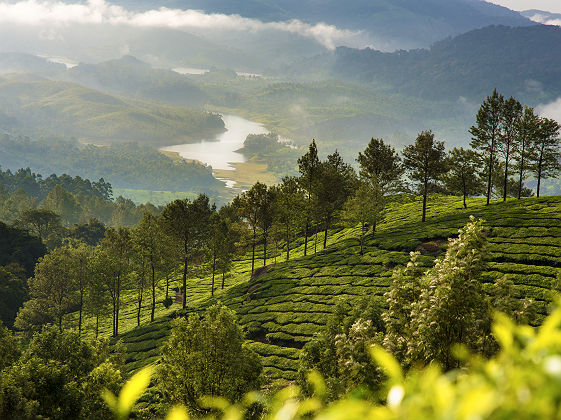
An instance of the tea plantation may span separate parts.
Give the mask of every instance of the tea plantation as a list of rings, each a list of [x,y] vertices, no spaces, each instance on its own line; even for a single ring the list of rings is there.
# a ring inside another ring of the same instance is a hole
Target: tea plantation
[[[392,268],[408,263],[410,251],[418,250],[423,254],[420,259],[423,266],[430,267],[436,257],[446,248],[447,238],[457,235],[457,230],[466,224],[470,215],[485,219],[490,243],[491,261],[482,281],[487,284],[505,275],[513,281],[519,296],[532,298],[536,303],[540,321],[546,315],[553,295],[551,289],[561,268],[561,197],[531,198],[521,200],[497,201],[486,207],[481,199],[469,199],[467,210],[463,209],[460,198],[444,196],[431,197],[426,224],[420,223],[420,199],[404,199],[399,203],[392,204],[385,219],[375,234],[369,233],[365,239],[365,255],[359,255],[359,229],[343,229],[330,232],[327,249],[321,250],[319,237],[315,255],[313,237],[311,245],[312,254],[304,258],[302,238],[288,262],[281,253],[264,276],[250,280],[248,259],[236,261],[233,277],[227,279],[227,287],[210,298],[210,277],[204,276],[190,281],[187,292],[188,312],[201,310],[218,300],[237,312],[252,347],[261,356],[269,382],[288,382],[296,377],[300,350],[325,324],[335,304],[343,299],[350,305],[362,298],[374,295],[380,297],[381,301],[390,284]],[[170,322],[173,317],[182,315],[175,303],[170,310],[160,312],[161,316],[153,323],[132,329],[121,336],[127,348],[127,371],[132,372],[140,367],[158,360],[160,346],[169,334]],[[130,325],[135,315],[134,305],[124,311]]]

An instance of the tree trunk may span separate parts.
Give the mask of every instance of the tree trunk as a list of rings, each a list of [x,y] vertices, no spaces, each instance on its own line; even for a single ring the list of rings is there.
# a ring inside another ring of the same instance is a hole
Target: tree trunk
[[[373,235],[376,231],[376,220],[373,221],[372,229],[372,233]]]
[[[169,274],[166,274],[166,301],[169,297]]]
[[[58,319],[59,332],[62,333],[62,315],[60,315],[59,314]]]
[[[521,157],[520,169],[519,180],[519,185],[518,198],[520,201],[523,185],[524,165],[524,153],[525,146],[523,142]]]
[[[116,304],[115,297],[113,297],[112,300],[113,311],[112,328],[112,336],[115,337],[116,335]]]
[[[487,196],[487,203],[485,204],[489,205],[490,203],[491,192],[492,186],[492,168],[494,157],[494,141],[493,139],[490,154],[489,164],[488,169],[488,175]]]
[[[186,255],[184,258],[184,267],[182,280],[183,284],[183,289],[182,306],[184,310],[186,307],[186,282],[187,274],[188,260]]]
[[[505,160],[505,167],[504,182],[503,197],[503,201],[506,201],[507,197],[508,176],[509,159],[510,153],[510,138],[507,144],[507,148]]]
[[[264,258],[263,256],[264,260],[263,266],[266,266],[267,258],[267,235],[265,232],[263,238],[264,240]]]
[[[78,333],[80,337],[82,330],[82,323],[83,303],[83,299],[84,291],[82,287],[80,287],[80,293],[79,308],[79,312]]]
[[[543,157],[543,145],[542,148],[540,152],[540,157],[538,163],[538,168],[537,187],[537,196],[539,199],[540,195],[541,179],[542,175]]]
[[[225,285],[225,272],[223,269],[222,274],[222,281],[221,288],[224,289]]]
[[[213,256],[212,275],[211,294],[211,296],[214,296],[215,275],[216,261],[216,251],[214,251]]]
[[[327,244],[328,231],[330,222],[330,218],[329,215],[326,219],[325,229],[324,236],[323,249],[325,249]]]
[[[363,255],[363,247],[364,233],[365,224],[363,220],[361,227],[360,247],[360,254]]]
[[[290,258],[290,229],[288,223],[286,226],[286,260],[287,262]]]
[[[143,296],[143,287],[141,287],[139,291],[138,307],[137,312],[137,326],[140,326],[141,316],[141,311]]]
[[[151,316],[151,322],[155,321],[154,320],[155,310],[156,301],[155,290],[155,269],[154,264],[155,263],[151,262],[152,278],[152,297]]]
[[[423,203],[422,218],[422,222],[425,222],[426,220],[426,215],[427,197],[427,193],[428,181],[425,181],[424,185],[423,194]]]
[[[309,231],[309,220],[310,219],[306,218],[305,236],[305,243],[304,252],[304,256],[307,256],[308,237]]]
[[[96,323],[95,332],[95,336],[96,340],[98,338],[99,328],[99,313],[97,313],[96,316]]]
[[[117,284],[116,303],[116,308],[115,329],[115,336],[118,336],[119,322],[120,299],[120,290],[121,284],[120,275],[117,280]]]
[[[251,276],[253,276],[254,269],[255,255],[255,249],[256,243],[255,245],[256,239],[256,230],[254,226],[253,231],[252,250],[252,261]]]
[[[315,227],[315,233],[314,238],[315,236],[314,243],[314,254],[317,253],[317,240],[318,230],[318,226],[316,222]]]

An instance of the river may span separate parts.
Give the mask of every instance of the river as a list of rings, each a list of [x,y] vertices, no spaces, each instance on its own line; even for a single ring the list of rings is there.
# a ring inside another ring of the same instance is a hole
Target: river
[[[228,115],[224,115],[223,120],[225,124],[226,131],[214,138],[210,139],[204,139],[199,142],[172,146],[162,148],[162,150],[175,152],[186,159],[197,160],[209,165],[214,169],[231,170],[236,170],[231,164],[245,161],[244,155],[235,151],[243,147],[243,144],[248,134],[265,134],[269,132],[263,125],[243,118],[238,116]],[[221,179],[226,183],[228,187],[233,187],[234,181],[226,179]]]

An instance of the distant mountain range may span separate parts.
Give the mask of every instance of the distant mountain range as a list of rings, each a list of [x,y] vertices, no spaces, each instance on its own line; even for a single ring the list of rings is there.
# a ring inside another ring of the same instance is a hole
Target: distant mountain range
[[[536,103],[554,99],[561,95],[561,27],[537,25],[535,26],[514,28],[502,26],[493,26],[468,32],[462,35],[435,43],[432,48],[390,53],[385,53],[371,49],[361,50],[341,47],[331,54],[325,54],[303,63],[293,70],[293,74],[300,74],[305,70],[309,72],[327,73],[329,77],[387,86],[389,91],[433,99],[457,99],[461,97],[479,100],[496,88],[509,95],[515,95],[524,100]]]
[[[297,19],[313,24],[323,22],[342,28],[365,31],[370,35],[375,47],[383,50],[399,48],[404,49],[426,47],[439,40],[475,29],[491,25],[520,26],[531,25],[532,21],[515,11],[480,0],[310,0],[306,1],[296,0],[165,0],[161,1],[147,0],[115,0],[116,3],[135,10],[145,10],[163,7],[185,9],[199,9],[211,13],[235,14],[264,21],[283,21]]]

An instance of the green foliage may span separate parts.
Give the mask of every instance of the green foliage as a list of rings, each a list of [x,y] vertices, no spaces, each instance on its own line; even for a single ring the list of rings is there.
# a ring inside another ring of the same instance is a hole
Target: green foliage
[[[53,419],[86,418],[103,418],[107,416],[108,410],[101,402],[101,391],[103,387],[118,388],[122,380],[117,361],[109,357],[106,346],[101,343],[91,344],[81,340],[75,332],[60,332],[54,327],[45,327],[41,332],[34,335],[28,347],[23,353],[20,359],[4,370],[0,376],[0,418],[11,419],[45,417]]]
[[[24,272],[24,276],[18,275],[11,272],[6,268],[0,266],[0,321],[10,328],[12,327],[18,311],[28,297],[28,291]]]
[[[478,173],[479,167],[479,162],[477,154],[472,150],[468,150],[461,148],[453,148],[449,154],[449,170],[444,177],[446,188],[453,194],[463,196],[464,200],[464,208],[467,208],[466,198],[469,197],[479,195],[483,192],[483,183]]]
[[[204,396],[223,397],[231,401],[238,401],[245,392],[254,389],[259,385],[262,368],[258,356],[244,345],[244,337],[233,312],[223,306],[215,305],[206,311],[202,319],[197,314],[191,314],[188,319],[180,319],[175,322],[169,339],[163,349],[162,362],[159,369],[160,383],[167,401],[184,404],[193,412],[205,411],[199,399]]]
[[[404,169],[401,163],[401,159],[392,146],[385,144],[383,139],[376,139],[372,138],[364,152],[359,152],[357,160],[360,166],[360,173],[361,178],[379,186],[383,194],[389,194],[397,192],[401,187],[401,179]]]
[[[321,373],[324,379],[326,387],[326,397],[331,400],[360,387],[365,391],[373,392],[380,384],[381,374],[371,362],[369,350],[372,345],[381,343],[385,328],[380,314],[379,301],[375,299],[364,299],[349,311],[346,304],[339,302],[335,307],[333,313],[324,329],[305,345],[301,354],[299,366],[299,381],[304,388],[311,370]]]
[[[430,188],[434,188],[441,176],[447,170],[447,164],[445,156],[444,142],[435,141],[434,134],[430,131],[424,131],[419,134],[414,144],[406,147],[403,151],[404,160],[403,163],[412,181],[417,183],[419,193],[423,195],[423,201],[422,222],[426,221],[426,214],[427,198]]]

